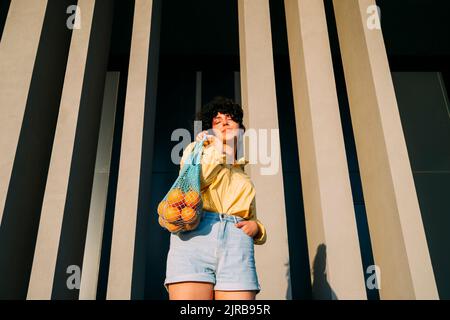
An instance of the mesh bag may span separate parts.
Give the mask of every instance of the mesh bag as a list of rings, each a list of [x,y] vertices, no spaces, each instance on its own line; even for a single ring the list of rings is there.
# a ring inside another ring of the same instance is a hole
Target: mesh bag
[[[206,135],[201,141],[196,142],[192,151],[187,157],[178,177],[168,192],[158,206],[158,221],[161,226],[172,233],[176,233],[193,230],[197,227],[201,219],[203,206],[201,198],[200,183],[201,164],[200,163],[203,145],[206,139]]]

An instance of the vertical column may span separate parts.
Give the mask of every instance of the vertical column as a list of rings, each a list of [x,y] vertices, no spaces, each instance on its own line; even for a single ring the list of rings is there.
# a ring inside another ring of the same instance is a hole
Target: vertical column
[[[29,89],[31,82],[34,64],[36,57],[47,5],[47,0],[37,0],[32,2],[25,0],[13,0],[10,5],[8,16],[0,45],[0,106],[1,110],[0,125],[0,172],[0,225],[2,219],[15,156],[25,111]]]
[[[83,256],[93,177],[103,95],[108,59],[110,35],[112,23],[113,3],[104,1],[78,0],[81,16],[81,28],[74,30],[71,43],[59,113],[41,215],[27,299],[77,299],[79,290],[69,290],[66,283],[68,277],[67,270],[71,266],[80,268]]]
[[[368,29],[368,21],[373,18],[375,2],[374,0],[333,0],[352,120],[365,200],[375,262],[381,268],[381,283],[380,294],[382,299],[438,299],[436,286],[416,192],[389,67],[381,29]]]
[[[313,297],[321,299],[366,299],[366,292],[354,210],[338,104],[323,1],[309,0],[285,0],[285,5],[295,112],[304,204],[306,220],[309,254],[313,287]],[[318,261],[322,261],[323,269],[319,269]],[[321,282],[329,285],[316,285]]]
[[[65,26],[68,16],[65,9],[74,2],[70,0],[29,1],[21,0],[13,0],[8,14],[5,31],[0,46],[0,134],[1,157],[0,174],[1,221],[0,230],[0,297],[7,299],[22,299],[26,297],[43,199],[59,108],[72,31]]]
[[[250,165],[250,174],[256,189],[257,216],[266,226],[268,235],[266,243],[262,246],[255,246],[257,268],[262,290],[258,297],[260,299],[285,299],[289,296],[290,280],[286,275],[288,271],[289,262],[284,193],[279,146],[278,121],[271,34],[269,4],[268,0],[239,0],[238,4],[239,16],[239,31],[240,49],[242,98],[245,114],[246,128],[253,130],[267,130],[269,134],[258,136],[259,144],[271,145],[271,139],[275,139],[274,162],[273,165],[279,169],[266,175],[261,174],[268,165],[264,165],[258,161],[256,165]],[[271,130],[275,133],[272,137]]]
[[[80,293],[80,299],[95,300],[97,296],[97,288],[100,264],[104,223],[110,173],[111,157],[112,151],[117,100],[120,72],[109,72],[106,79],[105,90],[99,136],[91,201],[86,239],[84,252]]]
[[[107,299],[131,299],[134,267],[136,235],[138,216],[138,207],[143,139],[144,125],[144,117],[148,95],[147,89],[149,76],[148,71],[150,64],[149,58],[152,24],[153,0],[141,0],[136,2],[135,7],[129,69],[125,107],[119,171],[113,230],[107,294]]]
[[[64,87],[62,95],[58,121],[45,193],[40,222],[27,299],[50,299],[52,290],[56,262],[68,185],[72,155],[74,143],[85,68],[95,1],[81,0],[79,4],[82,14],[82,28],[73,32],[69,55]]]

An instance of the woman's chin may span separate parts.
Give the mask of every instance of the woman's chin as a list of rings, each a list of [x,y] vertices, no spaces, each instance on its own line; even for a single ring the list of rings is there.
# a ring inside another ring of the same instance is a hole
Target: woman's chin
[[[215,135],[218,139],[224,143],[231,141],[237,136],[237,134],[236,132],[231,130],[228,130],[224,132],[216,132]]]

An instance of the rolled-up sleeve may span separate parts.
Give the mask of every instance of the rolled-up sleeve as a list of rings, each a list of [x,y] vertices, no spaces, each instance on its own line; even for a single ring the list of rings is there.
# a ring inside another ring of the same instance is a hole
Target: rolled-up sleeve
[[[250,206],[249,215],[249,220],[252,220],[256,222],[258,226],[258,233],[254,236],[253,240],[255,245],[261,245],[265,243],[267,239],[267,236],[266,229],[262,222],[257,219],[256,210],[256,200],[254,197]]]

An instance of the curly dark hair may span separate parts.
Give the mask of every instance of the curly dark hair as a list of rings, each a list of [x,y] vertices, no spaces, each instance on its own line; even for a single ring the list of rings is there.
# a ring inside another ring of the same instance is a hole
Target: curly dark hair
[[[197,115],[197,120],[202,121],[202,130],[207,130],[212,128],[212,120],[219,112],[223,114],[228,115],[232,118],[232,120],[238,123],[240,128],[242,128],[245,132],[245,127],[243,124],[243,108],[237,103],[236,103],[231,99],[221,96],[216,96],[208,103],[203,106],[201,111]]]

